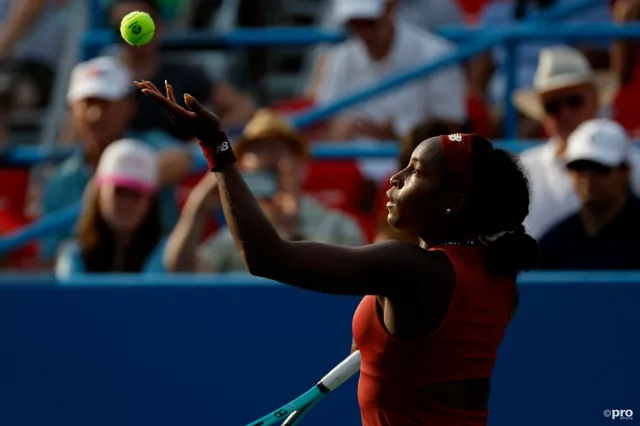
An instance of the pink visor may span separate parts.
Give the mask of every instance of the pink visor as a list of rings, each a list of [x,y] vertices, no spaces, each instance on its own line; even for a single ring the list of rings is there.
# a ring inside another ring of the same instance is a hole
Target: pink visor
[[[95,181],[98,186],[110,185],[140,192],[146,195],[153,195],[156,191],[156,187],[152,184],[135,178],[123,176],[111,175],[96,177]]]

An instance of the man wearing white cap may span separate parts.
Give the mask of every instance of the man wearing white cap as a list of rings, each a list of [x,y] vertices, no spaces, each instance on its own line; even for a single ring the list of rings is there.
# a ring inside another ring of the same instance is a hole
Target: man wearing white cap
[[[119,60],[108,57],[100,57],[77,65],[72,71],[67,95],[72,123],[78,138],[79,151],[55,169],[46,186],[42,199],[42,215],[50,214],[80,201],[86,185],[92,176],[104,149],[114,141],[125,137],[139,140],[160,153],[160,184],[166,187],[160,194],[160,199],[163,221],[167,232],[171,230],[177,219],[178,215],[174,192],[170,186],[182,180],[189,172],[195,157],[175,139],[161,131],[135,132],[127,132],[128,125],[136,110],[133,81],[128,71]],[[71,230],[65,230],[44,238],[41,243],[41,261],[51,261],[60,242],[71,235]]]
[[[524,151],[521,156],[522,163],[528,174],[530,181],[532,196],[529,215],[525,221],[525,226],[529,234],[539,239],[556,223],[579,209],[580,203],[569,178],[564,157],[569,135],[581,124],[588,120],[597,118],[600,107],[608,107],[616,93],[618,86],[614,77],[607,73],[595,73],[582,53],[572,47],[554,47],[542,50],[535,76],[533,89],[519,90],[514,93],[513,103],[525,115],[541,123],[551,138],[546,144]],[[628,158],[631,169],[631,186],[636,193],[640,193],[640,153],[633,150]]]
[[[445,40],[429,32],[400,20],[396,18],[397,0],[333,0],[333,13],[336,21],[348,27],[354,36],[329,50],[323,65],[318,86],[314,94],[316,101],[322,104],[333,102],[355,91],[376,85],[386,78],[430,62],[452,51],[455,47]],[[457,67],[451,67],[423,79],[415,80],[386,94],[357,106],[332,122],[329,137],[336,140],[369,139],[396,140],[399,135],[403,135],[416,125],[429,117],[439,118],[461,123],[466,120],[465,81],[463,72]]]
[[[574,188],[582,204],[580,210],[553,227],[540,241],[540,269],[595,270],[617,270],[640,269],[640,249],[637,242],[640,237],[640,201],[629,190],[631,144],[625,131],[620,125],[610,120],[598,119],[585,122],[569,136],[564,158]]]

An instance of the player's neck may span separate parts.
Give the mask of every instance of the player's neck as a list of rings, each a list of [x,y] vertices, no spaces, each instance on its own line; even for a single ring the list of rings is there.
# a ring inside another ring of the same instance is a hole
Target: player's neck
[[[589,236],[595,236],[615,219],[625,206],[629,196],[625,196],[613,200],[603,205],[591,206],[586,205],[582,207],[580,214],[585,233]]]
[[[420,235],[421,245],[423,248],[427,248],[439,246],[444,244],[455,243],[463,242],[467,238],[469,233],[464,231],[460,227],[453,229],[445,230],[436,234],[430,235]]]

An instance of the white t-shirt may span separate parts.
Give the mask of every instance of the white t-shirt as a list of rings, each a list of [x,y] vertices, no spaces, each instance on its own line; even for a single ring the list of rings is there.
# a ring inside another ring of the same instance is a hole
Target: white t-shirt
[[[520,156],[523,167],[529,178],[531,194],[530,211],[525,221],[525,227],[528,233],[538,240],[555,225],[580,209],[581,203],[574,189],[562,157],[556,157],[557,141],[551,139],[547,143],[524,151]],[[635,194],[640,195],[640,150],[634,147],[631,152],[629,160],[631,170],[630,177],[631,188]]]
[[[410,24],[399,21],[396,26],[396,34],[389,55],[383,61],[374,61],[369,55],[363,43],[356,38],[352,38],[328,50],[327,60],[317,95],[317,103],[324,104],[343,98],[347,95],[361,89],[374,86],[389,77],[427,63],[453,51],[455,47],[444,39]],[[352,108],[347,113],[383,123],[390,121],[394,123],[395,131],[399,134],[404,134],[425,119],[431,117],[463,122],[466,118],[465,79],[462,70],[458,67],[452,66],[426,78],[414,80],[397,89]]]

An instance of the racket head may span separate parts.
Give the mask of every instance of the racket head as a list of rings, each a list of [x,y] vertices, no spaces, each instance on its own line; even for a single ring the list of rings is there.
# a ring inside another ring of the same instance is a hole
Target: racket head
[[[287,404],[267,415],[247,425],[248,426],[272,426],[284,420],[283,425],[295,425],[316,404],[326,395],[341,385],[354,375],[360,369],[361,357],[359,351],[355,351],[336,366],[319,381],[318,384],[297,398]]]
[[[285,421],[283,422],[281,426],[296,426],[302,419],[306,415],[315,407],[319,400],[317,400],[304,407],[300,410],[297,410],[289,415]]]
[[[301,411],[306,407],[312,404],[314,405],[322,399],[325,395],[319,386],[315,386],[302,395],[276,410],[255,421],[248,424],[247,426],[272,426],[284,420],[296,411]]]

